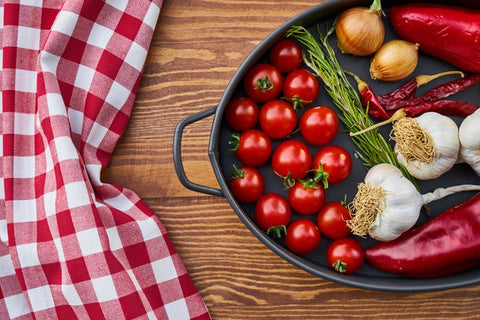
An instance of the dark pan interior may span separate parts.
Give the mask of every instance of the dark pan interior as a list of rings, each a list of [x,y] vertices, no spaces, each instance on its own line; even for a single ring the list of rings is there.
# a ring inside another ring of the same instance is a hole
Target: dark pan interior
[[[209,148],[209,155],[216,175],[225,196],[240,219],[255,236],[273,251],[294,265],[317,276],[349,286],[377,290],[400,291],[433,291],[466,286],[480,282],[480,268],[447,277],[432,279],[411,279],[381,272],[373,268],[367,262],[357,273],[350,275],[342,275],[331,270],[327,265],[325,259],[326,249],[331,240],[323,236],[319,249],[310,254],[301,256],[291,253],[285,246],[283,240],[275,240],[265,235],[255,224],[253,220],[254,205],[248,205],[236,202],[229,190],[228,183],[233,164],[240,164],[229,150],[229,138],[233,132],[223,119],[223,112],[228,102],[235,97],[245,96],[241,82],[246,71],[257,62],[266,61],[269,49],[282,37],[290,25],[302,25],[308,28],[312,33],[316,33],[317,26],[324,34],[327,27],[331,26],[335,17],[342,11],[350,7],[359,5],[368,6],[372,1],[347,0],[343,1],[331,0],[312,8],[293,18],[269,35],[245,60],[236,73],[227,87],[217,109],[213,123]],[[368,70],[370,57],[353,57],[337,52],[337,56],[343,68],[357,74],[369,83],[377,94],[385,93],[397,88],[404,82],[386,83],[370,80]],[[480,180],[469,167],[463,164],[457,164],[454,169],[437,179],[429,181],[418,181],[423,193],[431,191],[436,187],[467,183],[478,184]],[[351,176],[344,182],[330,186],[327,190],[327,201],[343,199],[346,194],[350,201],[355,194],[357,184],[363,180],[366,170],[359,159],[354,159],[354,167]],[[422,212],[419,224],[460,202],[472,197],[474,193],[468,192],[447,197],[430,205],[430,213]],[[455,69],[451,65],[420,53],[418,66],[413,75],[429,74]],[[266,183],[266,192],[275,192],[287,195],[279,178],[274,175],[268,163],[259,169],[264,175]],[[453,98],[478,104],[480,100],[480,91],[477,86],[457,95]],[[338,144],[350,150],[352,154],[357,150],[348,135],[342,132],[342,126],[340,132],[331,144]],[[323,88],[315,105],[326,105],[336,109]],[[480,9],[480,4],[472,1],[436,1],[436,3],[453,3],[457,5],[472,6]],[[386,28],[386,40],[398,38],[388,24],[388,19],[384,17]],[[383,1],[382,5],[387,15],[389,6],[407,2]],[[365,248],[371,246],[376,242],[371,239],[359,239]],[[439,84],[438,81],[420,88],[420,93]],[[331,38],[332,47],[336,48],[335,37],[333,34]],[[452,76],[442,78],[441,82],[456,78]],[[454,119],[458,124],[461,120],[459,117]],[[311,148],[313,153],[320,148]],[[274,141],[274,147],[281,141]],[[387,127],[383,132],[388,135]],[[295,214],[294,219],[299,217]]]

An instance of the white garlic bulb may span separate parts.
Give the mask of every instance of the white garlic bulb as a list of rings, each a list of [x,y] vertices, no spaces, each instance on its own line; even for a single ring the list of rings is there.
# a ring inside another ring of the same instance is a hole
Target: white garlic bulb
[[[460,154],[461,159],[466,163],[470,165],[476,174],[480,176],[480,108],[472,114],[466,117],[462,122],[459,128]]]
[[[394,148],[398,160],[407,170],[413,177],[422,180],[434,179],[451,169],[457,161],[460,148],[458,133],[458,128],[454,121],[450,118],[435,112],[427,112],[415,118],[403,118],[394,123],[393,130],[394,139],[396,143]]]

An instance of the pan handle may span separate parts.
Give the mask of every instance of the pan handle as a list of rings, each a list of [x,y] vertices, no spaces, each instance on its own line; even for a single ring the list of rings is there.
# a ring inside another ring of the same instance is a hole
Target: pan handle
[[[191,190],[198,192],[212,195],[217,196],[224,197],[223,191],[219,189],[201,185],[193,182],[188,179],[185,173],[181,153],[181,149],[182,135],[185,127],[193,123],[212,115],[217,111],[217,107],[212,107],[212,108],[204,110],[196,114],[191,115],[185,118],[178,123],[175,129],[173,145],[173,157],[175,170],[179,180],[185,187]]]

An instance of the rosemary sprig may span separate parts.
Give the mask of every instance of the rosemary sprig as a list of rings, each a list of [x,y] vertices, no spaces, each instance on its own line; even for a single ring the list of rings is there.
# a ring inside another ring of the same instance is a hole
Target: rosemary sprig
[[[334,24],[327,32],[324,37],[318,28],[319,39],[318,42],[308,30],[301,26],[294,26],[290,27],[286,34],[287,37],[293,37],[306,47],[306,54],[304,51],[304,60],[307,66],[323,81],[326,90],[335,105],[341,112],[339,118],[343,122],[350,133],[354,133],[374,125],[373,121],[368,115],[368,110],[363,109],[359,95],[348,80],[336,57],[335,53],[328,41],[328,37],[335,31]],[[353,141],[360,150],[357,154],[367,168],[382,163],[389,163],[399,168],[406,177],[418,187],[416,181],[398,161],[392,147],[379,132],[377,128],[359,135],[351,137]]]

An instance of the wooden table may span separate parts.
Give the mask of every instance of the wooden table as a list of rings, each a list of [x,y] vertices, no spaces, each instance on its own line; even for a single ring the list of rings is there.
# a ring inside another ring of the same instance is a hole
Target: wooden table
[[[180,184],[174,171],[172,156],[172,138],[176,124],[187,116],[217,105],[229,81],[239,66],[255,46],[272,31],[290,18],[314,5],[310,0],[241,1],[237,0],[183,0],[164,2],[129,125],[119,142],[109,166],[103,175],[104,181],[124,186],[133,190],[154,210],[165,227],[214,319],[373,319],[467,319],[480,318],[480,285],[446,291],[423,293],[390,293],[351,288],[324,280],[297,268],[280,258],[254,237],[238,218],[225,198],[200,194],[186,189]],[[207,155],[207,150],[212,116],[188,127],[184,134],[183,149],[185,170],[192,181],[215,187],[217,183]]]

